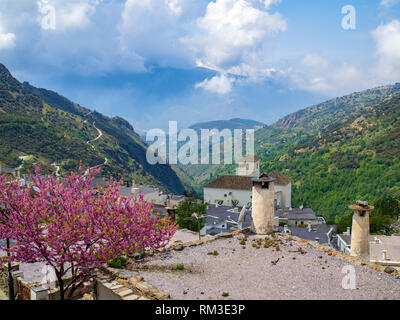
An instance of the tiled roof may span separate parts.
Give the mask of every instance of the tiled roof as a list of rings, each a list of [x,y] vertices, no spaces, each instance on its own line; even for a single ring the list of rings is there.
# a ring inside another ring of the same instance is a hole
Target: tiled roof
[[[304,208],[303,210],[298,208],[293,208],[292,211],[289,212],[288,217],[289,220],[297,220],[301,219],[310,220],[317,220],[317,216],[315,214],[312,209],[308,208]]]
[[[220,220],[226,220],[229,216],[232,221],[238,222],[240,214],[242,208],[238,208],[237,212],[233,212],[233,207],[225,206],[220,206],[216,207],[215,205],[209,205],[207,210],[206,212],[207,216],[210,216],[218,218]],[[243,226],[244,228],[250,226],[251,224],[252,219],[251,214],[252,216],[251,210],[246,210],[246,213],[244,219]],[[212,218],[207,218],[207,221],[211,221],[214,219]]]
[[[317,220],[318,218],[315,214],[311,208],[306,208],[302,209],[298,208],[292,208],[291,211],[279,209],[275,211],[275,215],[282,219],[285,218],[291,220],[298,220],[302,219],[307,220]]]
[[[343,234],[339,234],[338,237],[340,237],[344,242],[347,246],[351,245],[351,235]]]
[[[285,186],[291,183],[291,179],[288,177],[276,171],[269,173],[269,176],[276,179],[275,184],[278,185],[283,185]]]
[[[320,232],[309,232],[307,228],[291,227],[287,228],[291,231],[291,235],[306,240],[314,241],[318,236],[319,240],[319,243],[322,244],[328,243],[328,237],[326,233]],[[278,228],[279,232],[283,232],[284,228],[284,227],[279,226]]]
[[[251,177],[239,176],[222,176],[204,186],[204,188],[229,189],[236,190],[252,190],[252,179]]]
[[[222,176],[204,186],[204,188],[229,189],[236,190],[252,190],[252,177],[227,175],[228,176]],[[290,183],[291,179],[277,172],[273,172],[267,176],[277,179],[274,181],[275,185],[286,185]]]

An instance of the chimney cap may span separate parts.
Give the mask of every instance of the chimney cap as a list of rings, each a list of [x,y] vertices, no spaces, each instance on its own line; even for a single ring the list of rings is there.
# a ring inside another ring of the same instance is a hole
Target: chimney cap
[[[368,202],[357,201],[357,203],[353,205],[349,206],[349,210],[350,209],[354,211],[370,211],[375,209],[375,207],[368,204]]]
[[[257,178],[252,178],[252,182],[255,183],[272,182],[276,181],[276,178],[269,177],[267,174],[263,174],[261,175]]]

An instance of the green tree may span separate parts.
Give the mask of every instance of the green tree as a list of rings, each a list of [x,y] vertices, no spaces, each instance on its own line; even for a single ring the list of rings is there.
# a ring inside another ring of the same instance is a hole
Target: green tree
[[[196,232],[200,231],[199,229],[197,220],[192,217],[193,213],[197,213],[199,217],[200,216],[206,215],[206,205],[198,203],[194,198],[190,198],[180,203],[176,211],[177,213],[177,222],[180,227],[188,229]],[[204,227],[204,219],[200,219],[200,229]]]

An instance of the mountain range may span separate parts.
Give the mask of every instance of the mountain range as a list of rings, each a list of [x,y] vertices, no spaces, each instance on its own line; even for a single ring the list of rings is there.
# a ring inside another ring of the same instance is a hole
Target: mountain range
[[[215,129],[220,130],[228,129],[232,131],[235,129],[259,129],[265,126],[265,124],[261,122],[253,120],[235,118],[228,120],[220,120],[205,122],[197,123],[190,126],[189,128],[197,131],[198,133],[202,129],[206,129],[210,130]]]
[[[167,165],[150,165],[146,160],[146,154],[147,146],[136,132],[129,122],[119,117],[109,118],[98,112],[87,109],[50,90],[36,88],[27,82],[21,83],[12,76],[5,66],[0,64],[0,162],[7,166],[16,167],[21,166],[23,171],[32,168],[32,162],[39,162],[43,164],[44,170],[48,172],[55,171],[58,166],[62,173],[77,169],[81,163],[84,168],[88,166],[93,167],[102,165],[102,174],[107,177],[119,178],[123,176],[127,183],[133,179],[137,183],[160,187],[164,191],[181,194],[186,190],[191,190],[188,179],[178,168]]]

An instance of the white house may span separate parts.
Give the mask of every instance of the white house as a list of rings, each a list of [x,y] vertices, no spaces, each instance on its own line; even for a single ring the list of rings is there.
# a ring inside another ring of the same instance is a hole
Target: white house
[[[204,203],[215,204],[222,201],[222,204],[226,206],[231,206],[236,201],[238,202],[238,206],[251,206],[252,198],[252,176],[239,175],[235,176],[222,176],[203,187],[204,197]],[[273,172],[269,174],[269,176],[276,179],[275,183],[275,194],[276,204],[278,208],[287,208],[291,207],[291,179],[277,172]]]

